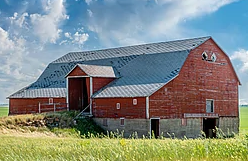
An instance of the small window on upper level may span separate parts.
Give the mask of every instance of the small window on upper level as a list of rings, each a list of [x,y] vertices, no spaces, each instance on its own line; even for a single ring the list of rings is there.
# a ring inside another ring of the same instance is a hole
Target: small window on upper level
[[[202,60],[208,60],[208,54],[204,51],[202,54]]]
[[[133,99],[133,105],[137,105],[137,99]]]
[[[116,109],[120,109],[120,103],[116,103]]]
[[[214,100],[212,99],[207,99],[206,102],[206,112],[209,113],[213,113],[214,111]]]
[[[53,98],[49,98],[49,104],[53,104]]]

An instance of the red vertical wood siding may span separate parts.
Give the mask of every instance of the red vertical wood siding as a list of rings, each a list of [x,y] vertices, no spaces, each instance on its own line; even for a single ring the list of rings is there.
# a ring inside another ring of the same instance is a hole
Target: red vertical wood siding
[[[146,98],[144,97],[141,97],[137,98],[98,98],[93,100],[93,114],[95,117],[102,118],[118,118],[122,117],[129,118],[146,118]],[[133,99],[137,99],[137,105],[133,105]],[[117,109],[116,106],[117,103],[120,103],[120,109]]]
[[[114,78],[108,78],[98,77],[94,77],[92,81],[93,81],[93,93],[97,92],[99,90],[103,87],[105,86],[114,80]]]
[[[77,67],[72,70],[69,74],[68,76],[87,76],[87,75],[81,68],[77,66]]]
[[[46,110],[48,109],[52,109],[49,111],[53,111],[53,105],[48,105],[49,102],[49,98],[10,98],[9,101],[9,113],[10,115],[19,114],[23,114],[38,113],[39,111],[39,101],[41,104],[41,111],[44,112],[50,112]],[[59,103],[62,105],[56,105],[59,109],[59,107],[65,109],[66,109],[66,98],[53,98],[53,103]],[[57,110],[59,110],[58,108]]]
[[[210,39],[195,49],[191,51],[184,64],[180,72],[178,77],[177,77],[155,93],[150,97],[150,117],[173,118],[182,118],[184,113],[206,113],[206,99],[214,99],[214,113],[218,114],[221,116],[239,116],[238,107],[238,81],[229,59],[217,45]],[[213,52],[216,54],[217,58],[216,62],[206,61],[202,60],[202,53],[206,51],[210,60],[211,54],[209,54]]]

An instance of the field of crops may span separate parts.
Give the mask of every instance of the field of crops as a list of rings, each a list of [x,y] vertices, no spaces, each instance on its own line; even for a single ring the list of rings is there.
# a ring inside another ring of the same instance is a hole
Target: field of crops
[[[9,111],[8,107],[0,107],[0,117],[5,116],[9,115],[8,114],[8,109]]]
[[[248,160],[248,108],[243,106],[240,110],[240,116],[241,120],[240,125],[240,130],[242,131],[242,135],[227,139],[186,139],[182,140],[178,139],[124,139],[120,138],[112,139],[105,137],[101,139],[98,138],[82,139],[77,135],[65,137],[59,137],[50,133],[40,135],[39,133],[15,133],[0,134],[0,160],[77,160],[123,160],[127,161],[132,160],[151,160],[155,161],[166,160],[189,160],[194,161],[203,160],[207,161],[218,160],[227,161]],[[17,121],[13,120],[16,122],[20,121],[20,117]],[[14,125],[14,121],[10,124]]]

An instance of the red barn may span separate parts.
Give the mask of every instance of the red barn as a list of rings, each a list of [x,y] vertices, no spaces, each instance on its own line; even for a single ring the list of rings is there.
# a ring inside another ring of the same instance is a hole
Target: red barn
[[[102,50],[70,53],[56,60],[50,64],[37,81],[19,92],[19,95],[24,96],[23,91],[51,89],[51,91],[63,90],[67,90],[62,97],[68,104],[70,110],[84,110],[84,115],[91,115],[96,122],[105,129],[110,131],[123,130],[126,137],[136,131],[140,135],[146,135],[152,130],[156,136],[162,134],[173,133],[177,137],[198,137],[203,130],[210,137],[216,135],[211,131],[216,127],[221,128],[223,132],[238,132],[239,124],[238,95],[238,86],[240,82],[236,74],[228,57],[214,41],[211,37],[198,38],[157,43],[132,46]],[[10,98],[10,114],[13,114],[18,105],[14,106],[18,100],[15,98],[17,94],[13,94]],[[26,111],[19,111],[18,114]],[[53,93],[50,97],[54,97]],[[28,100],[23,98],[18,99]]]

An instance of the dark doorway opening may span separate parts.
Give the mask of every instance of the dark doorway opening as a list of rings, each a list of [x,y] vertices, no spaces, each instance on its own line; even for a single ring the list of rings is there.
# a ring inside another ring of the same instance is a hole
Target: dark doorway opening
[[[87,78],[85,77],[81,78],[70,78],[69,81],[68,85],[69,106],[70,110],[79,110],[81,111],[85,109],[89,104],[89,86],[87,82]],[[90,110],[88,107],[87,110],[84,112],[89,112]]]
[[[87,87],[86,78],[83,78],[82,81],[82,106],[84,110],[89,104],[88,99],[88,91]],[[84,111],[86,112],[90,112],[90,108],[88,108]]]
[[[216,136],[216,132],[215,128],[217,127],[217,119],[213,118],[203,118],[203,131],[205,134],[207,139],[208,138],[215,138]]]
[[[159,134],[159,119],[151,119],[151,133],[153,137],[153,134],[155,138],[158,138]]]

